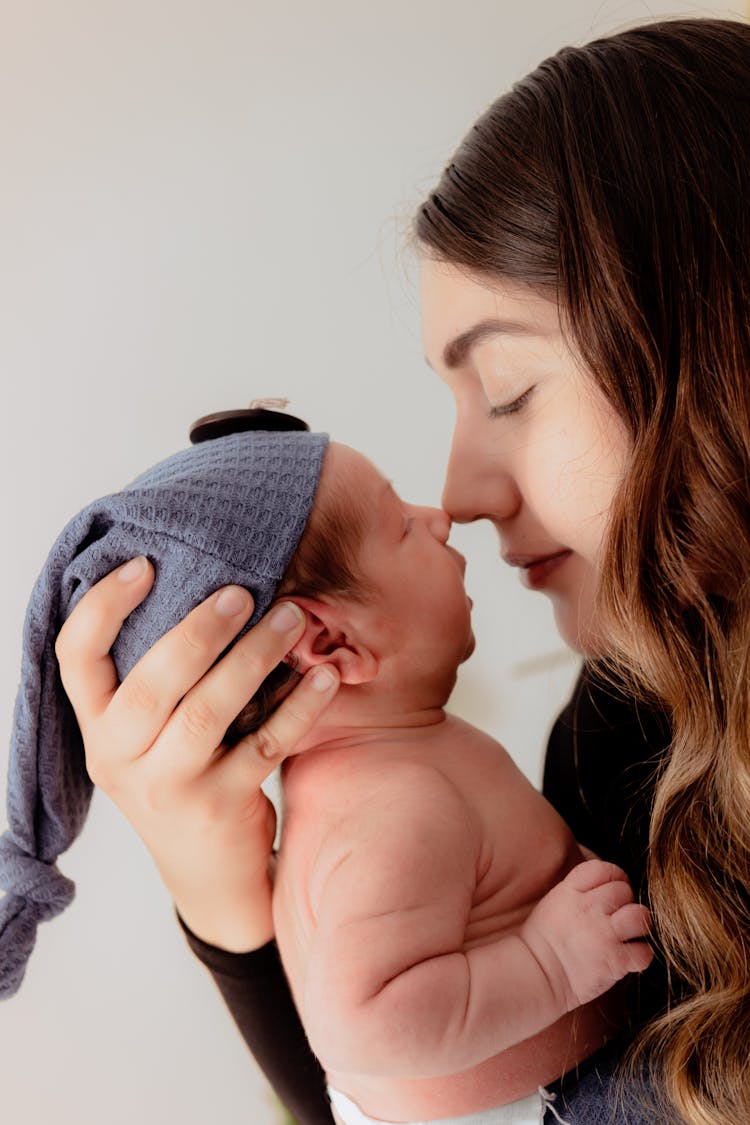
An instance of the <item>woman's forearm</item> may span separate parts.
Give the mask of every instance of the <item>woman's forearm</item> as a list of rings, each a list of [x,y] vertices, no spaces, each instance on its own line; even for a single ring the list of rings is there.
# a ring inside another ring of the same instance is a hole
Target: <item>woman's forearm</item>
[[[280,1099],[301,1125],[333,1125],[323,1070],[310,1047],[291,996],[275,943],[271,941],[255,951],[236,954],[207,944],[193,934],[178,916],[190,948],[211,974],[230,1012],[252,1055]]]

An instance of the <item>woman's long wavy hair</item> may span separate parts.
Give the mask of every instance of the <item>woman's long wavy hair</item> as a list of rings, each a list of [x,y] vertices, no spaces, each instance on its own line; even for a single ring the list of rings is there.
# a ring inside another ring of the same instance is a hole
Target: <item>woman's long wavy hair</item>
[[[683,997],[648,1027],[640,1047],[647,1049],[670,1114],[675,1110],[691,1125],[745,1125],[750,1119],[750,28],[739,22],[695,19],[652,23],[557,53],[495,102],[468,134],[416,219],[417,239],[426,253],[483,275],[527,283],[558,300],[564,327],[586,366],[630,430],[632,457],[612,510],[598,603],[612,649],[605,666],[632,689],[668,707],[674,738],[657,780],[651,820],[649,890],[658,938]]]

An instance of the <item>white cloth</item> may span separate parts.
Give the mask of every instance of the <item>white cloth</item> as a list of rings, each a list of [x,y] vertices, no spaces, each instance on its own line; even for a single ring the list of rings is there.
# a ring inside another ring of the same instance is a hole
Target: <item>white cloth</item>
[[[487,1109],[463,1116],[437,1119],[433,1122],[413,1122],[408,1125],[539,1125],[543,1122],[546,1109],[551,1106],[554,1096],[549,1094],[541,1086],[538,1092],[508,1104]],[[344,1125],[394,1125],[394,1123],[373,1118],[364,1114],[354,1102],[341,1092],[330,1086],[328,1092],[332,1105]]]

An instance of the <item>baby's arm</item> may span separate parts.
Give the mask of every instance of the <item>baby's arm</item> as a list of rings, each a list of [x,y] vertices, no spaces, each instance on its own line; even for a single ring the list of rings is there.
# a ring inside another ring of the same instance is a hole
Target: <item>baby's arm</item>
[[[650,928],[650,914],[646,907],[634,902],[631,888],[626,873],[612,863],[593,858],[578,865],[538,903],[522,927],[519,936],[542,970],[550,993],[562,1014],[584,1004],[602,994],[628,973],[644,971],[652,961],[653,953],[645,938]]]
[[[356,813],[321,859],[309,886],[317,925],[309,952],[301,1013],[312,1047],[328,1070],[392,1076],[427,1077],[463,1070],[542,1030],[576,1005],[603,992],[629,971],[643,969],[651,958],[647,945],[623,945],[628,938],[644,936],[647,924],[642,907],[633,906],[628,884],[620,870],[598,860],[579,866],[538,904],[519,934],[462,952],[477,877],[479,831],[464,800],[436,770],[409,767],[400,777],[398,789],[387,787]]]

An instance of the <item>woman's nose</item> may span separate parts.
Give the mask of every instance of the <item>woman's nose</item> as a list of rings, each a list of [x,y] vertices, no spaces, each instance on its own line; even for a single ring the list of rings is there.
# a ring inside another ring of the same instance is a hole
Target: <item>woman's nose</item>
[[[442,497],[442,505],[452,521],[463,523],[485,518],[496,521],[509,519],[518,512],[522,504],[522,495],[511,469],[494,446],[482,441],[481,434],[463,429],[457,426],[454,433]]]

